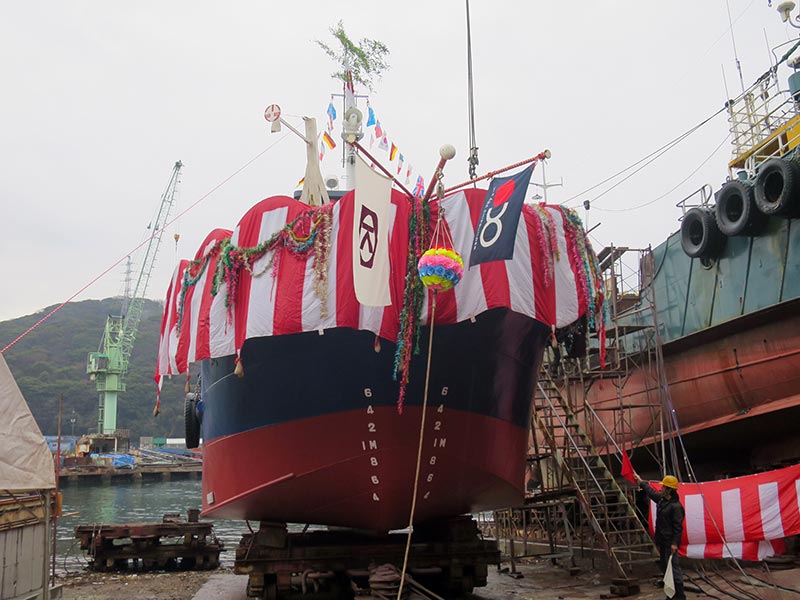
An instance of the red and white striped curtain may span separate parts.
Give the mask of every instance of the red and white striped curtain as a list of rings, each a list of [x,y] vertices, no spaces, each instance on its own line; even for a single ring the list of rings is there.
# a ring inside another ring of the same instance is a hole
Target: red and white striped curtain
[[[800,534],[800,464],[790,467],[742,477],[696,484],[684,483],[679,485],[678,492],[686,512],[680,553],[691,558],[733,558],[756,561],[785,552],[783,538]],[[656,505],[651,501],[649,521],[652,534]],[[661,489],[657,483],[652,483],[653,489]]]

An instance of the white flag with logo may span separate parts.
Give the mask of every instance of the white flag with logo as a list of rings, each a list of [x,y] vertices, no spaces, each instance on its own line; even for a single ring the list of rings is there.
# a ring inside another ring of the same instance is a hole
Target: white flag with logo
[[[391,212],[391,180],[370,168],[359,155],[355,167],[355,200],[353,222],[353,244],[352,248],[354,284],[357,301],[366,306],[385,306],[391,303],[390,285],[389,235]]]

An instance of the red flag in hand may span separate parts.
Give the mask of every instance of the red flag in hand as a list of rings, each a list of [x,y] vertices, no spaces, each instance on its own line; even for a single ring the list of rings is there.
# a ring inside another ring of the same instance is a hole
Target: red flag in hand
[[[626,451],[622,451],[622,457],[621,476],[632,483],[635,483],[634,470],[631,462],[628,456]]]

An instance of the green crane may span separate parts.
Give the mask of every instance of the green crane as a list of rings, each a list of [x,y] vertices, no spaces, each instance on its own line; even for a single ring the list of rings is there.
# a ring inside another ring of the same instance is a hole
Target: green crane
[[[170,211],[175,203],[182,165],[182,161],[176,161],[168,185],[162,197],[155,221],[148,226],[151,231],[146,250],[130,300],[119,315],[108,315],[99,350],[88,355],[86,372],[95,383],[99,398],[97,434],[114,434],[116,430],[117,402],[119,394],[126,391],[125,379],[144,304],[145,295]]]

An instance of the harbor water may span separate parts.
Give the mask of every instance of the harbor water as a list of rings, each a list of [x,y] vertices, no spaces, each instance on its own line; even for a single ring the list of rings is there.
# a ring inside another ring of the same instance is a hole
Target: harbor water
[[[57,570],[63,573],[83,570],[88,562],[85,552],[80,549],[79,542],[74,536],[75,526],[82,525],[154,522],[161,522],[165,513],[180,513],[185,519],[189,508],[201,508],[201,482],[198,478],[188,480],[123,482],[71,485],[63,486],[63,512],[66,516],[58,520],[57,547]],[[244,521],[224,520],[211,520],[214,524],[214,533],[224,544],[224,550],[219,557],[222,565],[232,565],[235,557],[235,550],[243,533],[247,532],[247,525]]]

